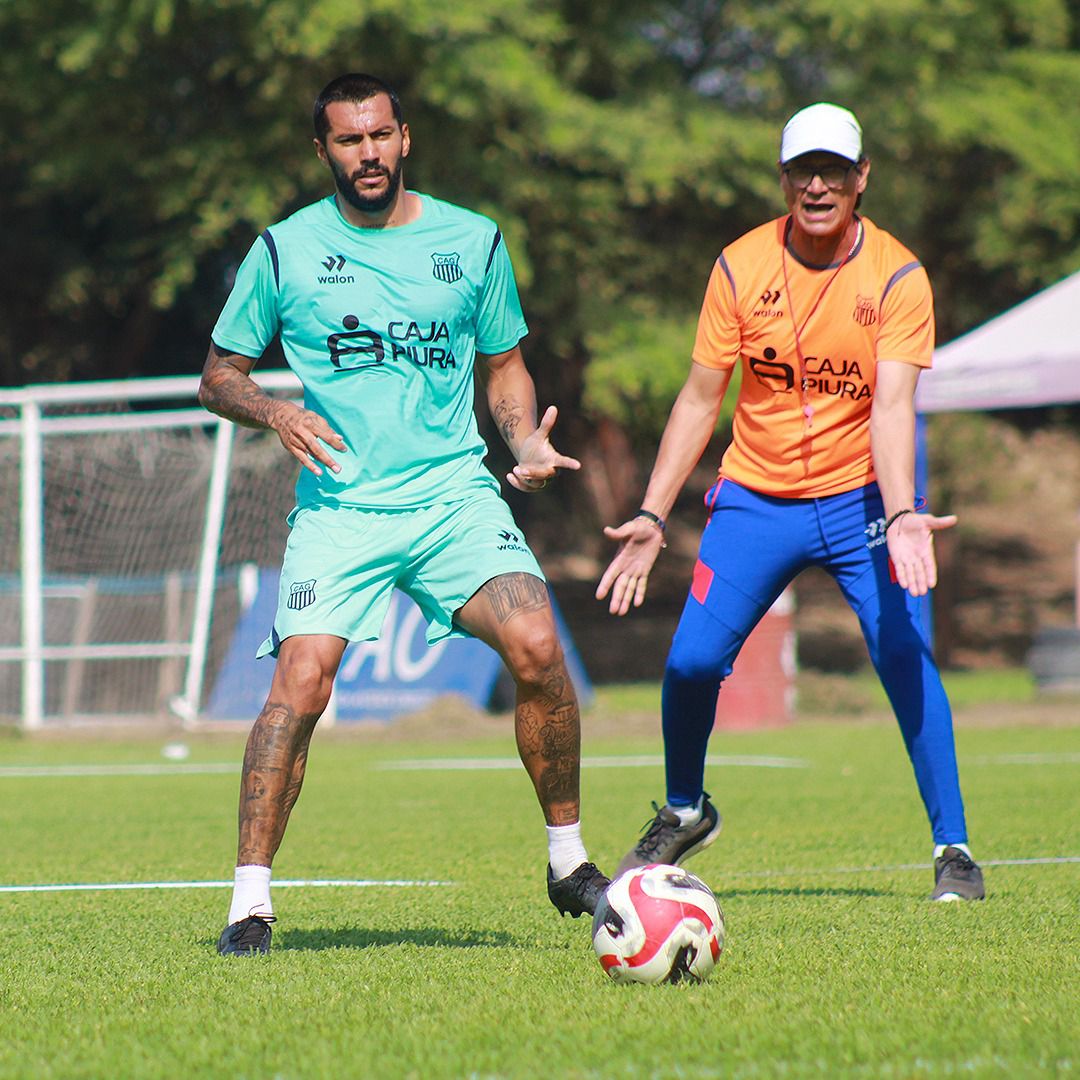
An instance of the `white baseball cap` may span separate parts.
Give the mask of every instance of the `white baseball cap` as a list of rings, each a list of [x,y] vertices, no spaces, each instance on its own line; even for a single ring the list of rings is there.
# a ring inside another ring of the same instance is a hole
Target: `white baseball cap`
[[[780,163],[784,164],[801,155],[814,151],[821,151],[833,153],[853,162],[859,161],[862,153],[862,132],[858,120],[851,112],[834,104],[819,102],[796,112],[788,121],[783,130],[781,141]]]

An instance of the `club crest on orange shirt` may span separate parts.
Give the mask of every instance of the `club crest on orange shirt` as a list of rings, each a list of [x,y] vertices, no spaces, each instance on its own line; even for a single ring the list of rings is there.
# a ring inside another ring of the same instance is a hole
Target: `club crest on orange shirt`
[[[853,317],[856,322],[865,327],[872,325],[877,321],[877,315],[872,298],[857,295],[855,307],[853,313]]]

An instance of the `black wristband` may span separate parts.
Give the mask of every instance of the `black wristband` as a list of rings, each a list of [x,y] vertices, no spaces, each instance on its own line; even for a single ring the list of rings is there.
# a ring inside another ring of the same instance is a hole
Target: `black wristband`
[[[892,524],[896,522],[901,517],[907,514],[917,513],[914,508],[905,508],[896,512],[887,519],[885,525],[883,532],[887,534],[888,531]]]
[[[635,513],[635,518],[644,518],[657,528],[661,536],[661,549],[667,548],[667,544],[664,538],[666,529],[666,522],[662,518],[648,510],[641,508]]]
[[[666,524],[665,520],[648,510],[641,508],[636,512],[635,517],[643,517],[647,519],[657,526],[661,532],[666,531]]]

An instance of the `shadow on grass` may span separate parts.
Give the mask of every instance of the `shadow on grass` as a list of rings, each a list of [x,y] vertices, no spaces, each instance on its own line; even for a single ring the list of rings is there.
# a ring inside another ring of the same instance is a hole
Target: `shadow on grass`
[[[308,930],[293,929],[274,936],[273,950],[313,951],[342,948],[365,949],[410,945],[426,947],[455,948],[502,947],[519,945],[518,941],[506,933],[486,930],[456,932],[436,927],[389,930],[344,927],[335,929],[325,928]]]
[[[757,887],[713,889],[715,896],[720,900],[737,897],[790,897],[794,898],[813,897],[891,897],[897,895],[892,891],[883,889],[831,887],[794,887]]]

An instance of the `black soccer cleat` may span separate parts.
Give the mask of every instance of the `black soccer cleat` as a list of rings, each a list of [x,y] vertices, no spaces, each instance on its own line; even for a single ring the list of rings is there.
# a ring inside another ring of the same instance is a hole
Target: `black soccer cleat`
[[[275,921],[273,916],[252,915],[225,928],[220,936],[217,947],[218,953],[224,956],[233,955],[243,955],[247,956],[264,955],[269,952],[271,940],[271,923]]]
[[[549,899],[562,915],[570,914],[575,919],[583,914],[594,915],[601,898],[610,881],[592,862],[584,862],[566,877],[555,880],[550,863],[547,868],[547,887]]]
[[[660,807],[653,801],[655,816],[644,828],[644,834],[639,842],[621,861],[616,871],[616,877],[634,867],[656,864],[680,865],[682,861],[711,844],[721,832],[722,819],[705,792],[703,799],[701,819],[695,824],[682,826],[678,817],[668,806]]]
[[[981,869],[963,850],[948,845],[935,861],[935,886],[930,899],[936,901],[982,900],[986,897]]]

